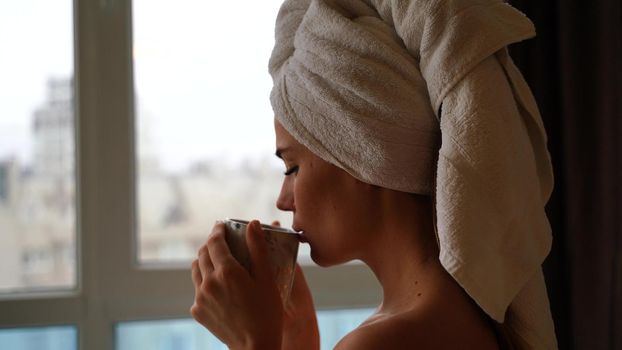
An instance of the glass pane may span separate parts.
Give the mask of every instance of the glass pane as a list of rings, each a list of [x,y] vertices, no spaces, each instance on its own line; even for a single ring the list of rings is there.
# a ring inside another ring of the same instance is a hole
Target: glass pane
[[[173,8],[167,0],[133,0],[134,73],[136,94],[137,140],[139,257],[141,261],[167,261],[193,258],[217,219],[229,218],[258,219],[268,223],[278,218],[284,226],[291,227],[291,214],[279,212],[275,206],[285,166],[274,156],[273,114],[269,101],[269,94],[272,84],[267,68],[273,42],[275,18],[282,0],[256,1],[249,0],[233,1],[179,0]],[[231,23],[230,13],[236,13],[235,25]],[[306,245],[301,250],[301,256],[308,250]],[[162,18],[166,18],[166,25],[162,25]]]
[[[0,266],[0,293],[39,289],[65,288],[75,286],[76,277],[75,258],[75,215],[73,69],[73,21],[71,0],[49,1],[22,0],[18,1],[3,1],[0,13],[0,109],[0,255],[2,259]]]
[[[75,327],[69,326],[62,326],[58,327],[47,327],[27,328],[5,329],[0,329],[0,349],[23,350],[73,350],[78,348],[77,343],[77,331]]]
[[[199,324],[189,318],[182,320],[143,321],[139,322],[127,322],[117,325],[116,330],[116,350],[154,349],[163,350],[216,350],[227,350],[226,346]]]
[[[333,349],[340,339],[357,327],[374,312],[374,309],[351,309],[347,310],[324,310],[317,313],[318,322],[320,334],[321,345],[320,349]]]
[[[200,325],[193,320],[164,320],[156,321],[125,322],[116,326],[116,350],[152,349],[167,350],[226,350],[227,347]],[[352,310],[326,310],[318,312],[318,320],[321,337],[321,349],[332,349],[341,338],[356,327],[373,313],[373,309],[354,309]]]

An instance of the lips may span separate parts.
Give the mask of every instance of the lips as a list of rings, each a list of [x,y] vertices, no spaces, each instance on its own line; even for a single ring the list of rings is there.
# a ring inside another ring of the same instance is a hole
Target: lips
[[[305,236],[303,232],[302,231],[299,235],[299,241],[302,243],[308,243],[307,237]]]
[[[299,239],[301,243],[307,243],[308,241],[306,237],[302,228],[297,225],[293,224],[295,225],[292,225],[292,230],[299,233]]]
[[[294,222],[291,229],[299,233],[298,238],[300,241],[300,243],[308,243],[307,237],[305,235],[303,228],[298,225],[298,224]]]

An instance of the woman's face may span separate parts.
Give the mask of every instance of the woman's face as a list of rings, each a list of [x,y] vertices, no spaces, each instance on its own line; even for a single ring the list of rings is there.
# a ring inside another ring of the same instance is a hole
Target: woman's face
[[[277,155],[284,161],[287,170],[277,204],[278,209],[293,212],[293,229],[304,232],[304,238],[310,245],[312,258],[319,266],[328,266],[342,263],[361,257],[363,251],[369,243],[369,236],[374,229],[369,223],[374,215],[372,200],[373,186],[363,183],[339,168],[318,157],[297,141],[285,130],[281,124],[275,121]]]

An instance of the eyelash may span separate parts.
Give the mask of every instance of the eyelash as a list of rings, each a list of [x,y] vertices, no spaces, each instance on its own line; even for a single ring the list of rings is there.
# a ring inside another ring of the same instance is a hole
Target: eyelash
[[[294,166],[290,168],[286,170],[287,171],[283,174],[286,176],[288,176],[294,173],[297,173],[299,168],[299,166]]]

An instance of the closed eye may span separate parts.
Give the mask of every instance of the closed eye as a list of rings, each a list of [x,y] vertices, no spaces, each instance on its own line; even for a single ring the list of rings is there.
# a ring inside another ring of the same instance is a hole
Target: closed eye
[[[294,166],[290,168],[286,170],[287,171],[283,174],[286,176],[288,176],[294,173],[297,173],[299,169],[299,166]]]

